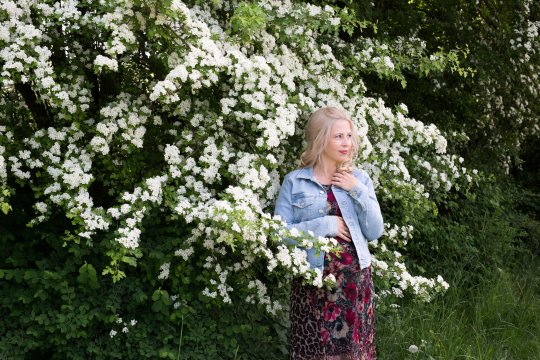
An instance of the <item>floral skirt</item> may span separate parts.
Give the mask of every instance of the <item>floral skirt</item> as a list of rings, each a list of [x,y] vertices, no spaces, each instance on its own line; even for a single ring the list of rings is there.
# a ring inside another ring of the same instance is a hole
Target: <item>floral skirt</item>
[[[332,254],[326,256],[324,274],[334,273],[337,281],[334,289],[329,290],[303,285],[301,279],[295,279],[292,284],[291,301],[291,345],[290,358],[296,360],[376,360],[375,341],[375,314],[374,293],[371,272],[371,267],[360,270],[357,256],[353,244],[342,242],[344,250],[339,259]]]

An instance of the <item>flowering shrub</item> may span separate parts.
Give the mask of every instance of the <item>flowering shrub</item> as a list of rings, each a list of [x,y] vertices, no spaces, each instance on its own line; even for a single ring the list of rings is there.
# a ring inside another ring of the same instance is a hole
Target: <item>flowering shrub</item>
[[[539,91],[538,72],[540,61],[538,49],[540,45],[538,14],[540,10],[538,2],[530,0],[521,0],[496,3],[488,3],[480,1],[448,1],[430,2],[429,6],[416,2],[405,3],[347,2],[351,10],[363,14],[364,20],[378,25],[380,30],[376,36],[366,36],[361,33],[355,34],[365,45],[357,63],[363,65],[356,68],[365,78],[373,72],[372,67],[393,64],[397,72],[379,76],[370,76],[369,92],[377,94],[391,103],[406,102],[415,118],[427,122],[433,122],[445,130],[453,148],[460,147],[460,152],[469,162],[475,161],[484,166],[489,165],[495,173],[501,167],[506,175],[513,166],[520,165],[524,143],[538,136],[539,126],[536,100]],[[364,53],[376,53],[377,62],[363,61]],[[397,80],[408,86],[402,90],[385,79]],[[438,72],[440,66],[450,67],[451,72]],[[384,50],[377,50],[376,43],[383,42]],[[319,3],[338,3],[333,0],[324,0]],[[447,52],[437,53],[443,49],[454,49]],[[440,14],[445,14],[442,21]]]
[[[5,289],[28,285],[19,295],[27,303],[61,294],[60,310],[74,339],[86,337],[86,325],[96,329],[99,345],[87,345],[85,352],[118,351],[116,340],[133,345],[145,337],[184,329],[185,318],[228,303],[245,304],[279,316],[286,305],[287,282],[296,275],[319,287],[331,281],[308,267],[303,250],[283,245],[283,237],[295,237],[301,244],[329,252],[337,245],[331,240],[285,230],[280,219],[271,216],[282,176],[295,167],[302,147],[302,130],[307,116],[320,105],[342,105],[351,115],[362,139],[358,165],[372,176],[386,220],[384,237],[372,243],[374,270],[383,304],[390,304],[407,293],[426,301],[449,286],[441,277],[427,278],[410,274],[401,253],[414,238],[414,224],[435,211],[447,192],[468,189],[478,175],[462,166],[460,156],[447,153],[447,140],[438,127],[409,118],[406,104],[390,108],[382,99],[369,97],[361,78],[350,73],[353,65],[393,79],[402,79],[401,71],[415,66],[390,58],[404,49],[402,43],[388,45],[375,41],[350,46],[338,36],[348,15],[330,7],[266,0],[240,5],[222,0],[209,3],[170,1],[77,2],[9,1],[0,5],[0,92],[0,207],[4,231],[2,244],[17,243],[1,263]],[[36,307],[24,336],[6,322],[0,325],[10,334],[0,341],[4,349],[22,345],[20,352],[35,349],[46,334],[62,332]],[[407,45],[421,57],[420,71],[443,71],[457,64],[451,52],[431,54],[414,38]],[[161,343],[140,345],[139,355],[159,351],[160,356],[173,358],[178,337],[166,335]],[[209,315],[208,319],[197,318],[202,327],[215,328],[219,320]],[[66,341],[57,335],[49,346],[68,348]],[[165,328],[149,330],[150,322],[168,322]],[[188,337],[198,333],[193,319]],[[99,297],[111,292],[107,301],[100,306]],[[223,352],[234,351],[236,344],[228,343]],[[81,301],[78,293],[97,297]],[[54,257],[65,260],[66,265],[56,264]],[[42,244],[29,239],[39,234]],[[35,251],[27,260],[20,254]],[[34,322],[48,325],[35,330]],[[135,356],[132,347],[124,355]],[[142,308],[155,314],[140,314]]]

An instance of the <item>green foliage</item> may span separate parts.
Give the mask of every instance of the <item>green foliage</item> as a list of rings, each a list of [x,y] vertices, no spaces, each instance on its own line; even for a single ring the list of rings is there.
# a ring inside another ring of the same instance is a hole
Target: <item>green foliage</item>
[[[534,248],[526,243],[538,242],[538,222],[529,214],[519,211],[519,195],[522,191],[510,182],[496,181],[492,179],[482,181],[479,187],[464,197],[457,195],[447,200],[439,210],[441,215],[416,227],[419,233],[409,247],[412,268],[418,267],[419,272],[437,271],[451,279],[456,271],[462,274],[468,286],[473,286],[481,282],[487,276],[501,269],[505,269],[514,262],[515,256],[523,252],[528,253]]]
[[[369,83],[368,94],[375,94],[391,104],[406,103],[412,117],[427,123],[432,122],[449,133],[466,133],[469,140],[457,149],[477,168],[489,167],[489,171],[497,171],[503,166],[506,171],[514,164],[519,165],[524,158],[526,138],[538,132],[539,105],[536,99],[540,90],[536,73],[540,62],[538,49],[537,23],[540,12],[539,3],[534,1],[476,2],[439,0],[396,2],[346,1],[324,0],[317,3],[345,6],[361,14],[362,19],[376,24],[383,32],[355,32],[350,41],[365,49],[373,49],[377,60],[388,56],[395,68],[390,69],[381,61],[355,68],[355,73]],[[349,65],[355,66],[354,59]],[[396,86],[396,80],[402,87]]]
[[[5,249],[0,264],[0,334],[0,357],[12,359],[25,359],[35,357],[55,359],[71,359],[102,358],[112,359],[139,358],[202,359],[214,358],[235,359],[280,359],[287,353],[284,344],[286,336],[285,318],[270,319],[258,307],[247,304],[242,306],[227,305],[200,295],[200,285],[191,267],[177,268],[173,284],[164,284],[154,276],[163,259],[164,244],[160,239],[183,231],[176,228],[150,228],[149,233],[156,237],[147,245],[153,248],[150,256],[152,260],[129,271],[128,280],[113,282],[109,276],[100,277],[96,269],[107,263],[107,259],[99,255],[96,249],[73,251],[78,246],[65,247],[59,238],[61,225],[66,219],[54,218],[55,224],[41,225],[18,232],[27,215],[16,209],[0,224],[0,248]],[[86,262],[89,258],[95,259],[93,264]]]
[[[6,186],[1,186],[0,189],[0,211],[2,211],[6,216],[8,213],[12,208],[8,201],[9,199],[10,193],[11,195],[10,190],[5,187]]]
[[[499,269],[484,277],[480,283],[472,287],[468,286],[467,272],[456,273],[451,281],[453,285],[443,297],[439,297],[429,304],[403,302],[401,308],[391,314],[380,315],[378,319],[378,353],[386,358],[411,360],[416,359],[456,359],[460,358],[483,359],[535,359],[540,353],[540,297],[539,276],[537,259],[526,257],[520,259],[520,264],[508,270]],[[415,345],[419,350],[415,353],[409,352],[410,345]],[[527,262],[530,266],[523,266]]]
[[[251,37],[265,28],[266,24],[266,19],[264,10],[255,3],[247,2],[241,2],[235,10],[233,15],[230,19],[230,28],[233,34],[237,34],[243,42],[248,42]]]
[[[451,282],[451,292],[430,306],[410,302],[407,296],[397,314],[382,300],[379,307],[380,358],[528,358],[538,354],[538,287],[537,273],[520,275],[514,260],[540,254],[538,156],[538,36],[532,30],[539,17],[539,4],[531,1],[479,2],[438,0],[418,1],[316,1],[324,10],[299,0],[287,15],[265,2],[194,1],[184,5],[181,1],[79,2],[80,13],[56,10],[34,2],[25,21],[46,30],[43,37],[11,27],[0,38],[2,48],[12,39],[22,70],[2,58],[0,104],[0,358],[103,359],[279,359],[287,357],[287,308],[270,318],[262,301],[287,300],[290,274],[268,272],[268,260],[251,258],[253,239],[270,243],[264,250],[274,251],[279,240],[262,217],[252,220],[254,201],[246,205],[245,195],[260,190],[261,207],[271,212],[272,183],[294,166],[292,154],[300,152],[303,119],[313,107],[338,99],[355,111],[354,116],[363,128],[362,157],[378,171],[378,196],[387,222],[407,234],[383,237],[374,252],[379,260],[395,266],[396,249],[408,248],[403,255],[408,268],[427,277],[442,273]],[[180,196],[192,208],[203,195],[237,207],[202,220],[176,212]],[[245,262],[249,265],[228,275],[227,282],[234,285],[230,305],[212,294],[219,290],[217,264],[230,269]],[[463,155],[463,165],[483,170],[469,182],[456,179],[472,173],[463,168],[452,169],[457,159],[444,160],[434,139],[447,140],[450,153]],[[142,234],[137,248],[121,246],[116,231],[128,227],[136,212],[143,219],[135,226]],[[57,192],[68,197],[51,201],[50,186],[64,176],[78,180],[91,174],[87,182]],[[165,173],[163,200],[142,201],[152,191],[147,183]],[[80,237],[81,228],[105,216],[110,226]],[[256,278],[269,285],[257,306],[251,286]],[[397,284],[388,276],[376,276],[377,290],[389,292]],[[175,164],[164,159],[164,148],[172,144],[181,152]],[[451,176],[458,173],[449,193],[440,189],[439,175]],[[9,11],[0,7],[0,22],[13,23],[17,14]],[[174,253],[192,246],[193,254],[187,261]],[[410,342],[421,346],[417,356],[405,352]],[[225,192],[246,182],[243,194]],[[130,209],[114,218],[106,209],[120,211],[124,205]],[[68,173],[76,163],[92,168]],[[272,131],[280,146],[268,146]],[[399,166],[404,166],[414,181],[407,181]],[[141,196],[132,201],[124,200],[137,191]],[[66,141],[53,140],[58,129]],[[230,168],[240,161],[252,167]],[[215,249],[202,243],[215,238]],[[263,177],[270,179],[258,188],[255,184]],[[432,172],[418,164],[431,163]],[[91,143],[101,139],[107,148]],[[476,305],[463,303],[471,297]]]
[[[96,270],[95,269],[91,264],[86,264],[86,263],[80,267],[79,271],[79,275],[77,278],[78,281],[83,287],[86,286],[91,290],[96,290],[99,286],[96,274]]]

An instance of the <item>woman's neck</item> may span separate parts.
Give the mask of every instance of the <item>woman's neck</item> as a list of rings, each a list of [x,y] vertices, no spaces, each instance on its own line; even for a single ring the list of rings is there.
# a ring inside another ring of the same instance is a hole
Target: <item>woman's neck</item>
[[[337,164],[335,163],[329,162],[325,162],[321,161],[314,166],[314,175],[315,177],[320,183],[325,184],[329,184],[332,176],[337,170]]]

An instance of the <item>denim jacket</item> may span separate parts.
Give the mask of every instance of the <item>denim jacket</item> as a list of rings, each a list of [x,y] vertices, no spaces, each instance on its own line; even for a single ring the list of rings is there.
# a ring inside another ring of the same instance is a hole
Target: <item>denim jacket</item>
[[[336,218],[326,215],[327,201],[327,194],[321,184],[315,179],[312,167],[296,170],[286,175],[280,190],[275,207],[274,214],[280,216],[282,220],[286,222],[288,227],[307,232],[311,230],[315,236],[335,237],[338,231]],[[361,268],[367,268],[371,263],[371,256],[369,252],[367,242],[379,238],[383,231],[383,221],[380,209],[374,190],[372,182],[368,175],[363,171],[355,169],[352,174],[358,179],[357,185],[349,192],[332,184],[332,189],[341,211],[343,219],[348,227],[358,256]],[[315,248],[306,249],[308,262],[312,268],[318,268],[322,270],[324,266],[324,253],[320,252],[317,256]],[[284,240],[289,244],[297,245],[296,241],[289,239]]]

